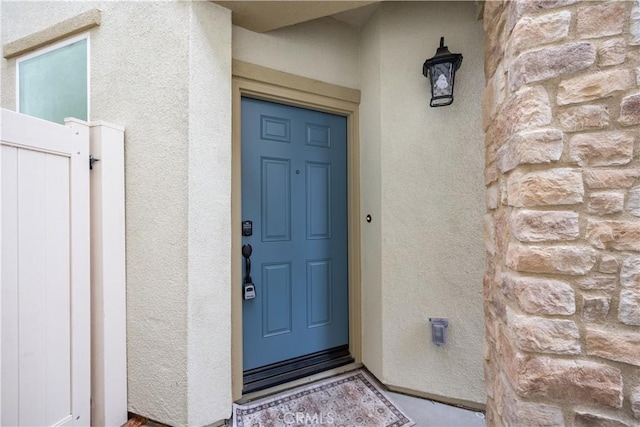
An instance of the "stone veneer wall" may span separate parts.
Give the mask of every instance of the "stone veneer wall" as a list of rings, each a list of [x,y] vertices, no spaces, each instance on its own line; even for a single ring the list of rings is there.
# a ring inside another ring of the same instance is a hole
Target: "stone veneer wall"
[[[486,196],[488,212],[484,222],[489,263],[484,282],[486,333],[485,377],[488,396],[487,415],[488,425],[639,426],[640,420],[640,1],[579,2],[575,0],[539,0],[522,2],[486,1],[483,21],[487,32],[485,70],[487,82],[483,103],[484,125],[486,133]]]

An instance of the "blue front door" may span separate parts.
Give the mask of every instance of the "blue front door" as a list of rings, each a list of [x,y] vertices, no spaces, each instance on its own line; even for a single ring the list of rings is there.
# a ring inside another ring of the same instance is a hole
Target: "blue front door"
[[[252,236],[243,236],[243,245],[251,245],[251,276],[257,297],[243,301],[243,370],[248,370],[348,344],[347,185],[346,141],[347,124],[346,117],[242,97],[242,221],[252,221]]]

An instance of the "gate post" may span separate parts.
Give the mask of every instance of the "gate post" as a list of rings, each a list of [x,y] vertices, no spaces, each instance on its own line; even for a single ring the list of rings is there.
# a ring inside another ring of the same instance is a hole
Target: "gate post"
[[[90,152],[93,157],[90,180],[91,190],[91,276],[92,294],[91,298],[92,324],[92,425],[124,425],[127,421],[126,292],[125,257],[125,212],[124,189],[124,128],[119,126],[102,122],[92,122],[90,126]]]

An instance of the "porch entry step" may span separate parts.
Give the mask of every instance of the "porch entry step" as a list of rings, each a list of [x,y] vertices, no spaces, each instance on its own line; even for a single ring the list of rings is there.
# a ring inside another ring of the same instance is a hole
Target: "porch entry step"
[[[287,360],[251,370],[245,371],[243,375],[243,394],[250,393],[308,376],[321,372],[348,364],[354,361],[348,350],[348,345],[342,346]]]

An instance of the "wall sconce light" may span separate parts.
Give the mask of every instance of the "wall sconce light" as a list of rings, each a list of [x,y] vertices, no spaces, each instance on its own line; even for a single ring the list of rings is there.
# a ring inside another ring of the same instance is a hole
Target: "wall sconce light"
[[[451,53],[444,44],[444,37],[440,37],[440,45],[435,55],[431,58],[426,60],[423,65],[423,75],[430,79],[432,97],[430,103],[430,107],[436,107],[450,105],[453,101],[453,93],[455,78],[455,72],[460,68],[463,57],[462,54]]]

